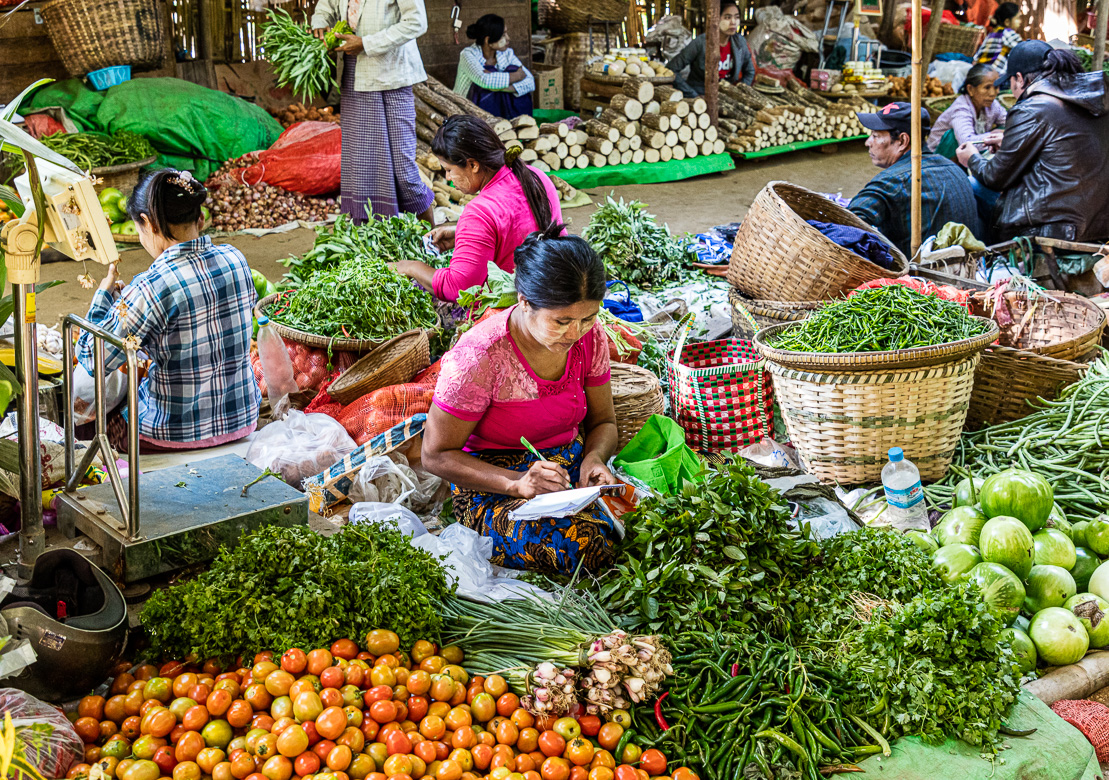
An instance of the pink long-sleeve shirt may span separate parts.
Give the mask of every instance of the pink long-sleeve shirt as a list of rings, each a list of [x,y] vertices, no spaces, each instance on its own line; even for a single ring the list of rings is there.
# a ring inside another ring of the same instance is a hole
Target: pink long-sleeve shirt
[[[531,232],[539,229],[531,212],[521,184],[508,166],[503,166],[473,200],[464,207],[456,229],[454,255],[448,267],[436,271],[433,277],[433,294],[441,300],[456,301],[460,291],[486,282],[489,261],[511,274],[514,270],[513,252]],[[560,223],[562,218],[557,190],[545,174],[529,166],[530,170],[538,176],[547,194],[553,219]]]

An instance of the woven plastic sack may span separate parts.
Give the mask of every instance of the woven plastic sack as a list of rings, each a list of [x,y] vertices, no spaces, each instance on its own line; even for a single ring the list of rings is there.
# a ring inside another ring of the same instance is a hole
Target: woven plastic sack
[[[317,392],[327,380],[332,379],[357,361],[360,355],[350,352],[332,351],[329,356],[327,349],[310,347],[286,339],[285,343],[294,369],[294,377],[300,391]],[[260,360],[256,347],[252,347],[250,356],[253,372],[262,394],[266,396],[267,392]]]
[[[22,744],[28,762],[37,767],[45,778],[64,777],[71,766],[84,760],[84,743],[62,711],[20,690],[12,688],[0,688],[0,719],[5,711],[11,714],[17,738]],[[9,772],[8,780],[24,780],[24,774],[14,769]]]
[[[418,375],[411,383],[388,386],[367,394],[345,407],[336,419],[340,422],[357,444],[361,445],[378,434],[383,433],[399,423],[417,414],[426,414],[430,409],[439,370],[439,361]]]
[[[1078,729],[1089,741],[1095,749],[1098,761],[1102,763],[1109,762],[1109,707],[1099,702],[1087,700],[1060,700],[1049,706],[1060,717]]]
[[[321,195],[338,191],[340,183],[341,139],[340,125],[328,122],[306,121],[292,124],[269,149],[261,152],[253,164],[232,170],[230,175],[250,185],[263,182],[294,192],[310,195]]]
[[[688,317],[678,331],[676,348],[668,350],[666,362],[672,415],[686,432],[686,441],[693,449],[707,452],[736,451],[772,435],[774,396],[773,385],[764,360],[749,341],[732,338],[686,345],[686,341],[693,319]]]

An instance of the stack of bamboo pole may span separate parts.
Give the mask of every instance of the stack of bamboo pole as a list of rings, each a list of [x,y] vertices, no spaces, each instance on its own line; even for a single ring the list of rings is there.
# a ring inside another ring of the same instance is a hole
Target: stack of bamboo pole
[[[795,82],[790,82],[785,92],[777,94],[763,93],[747,85],[720,82],[720,132],[727,135],[727,149],[737,152],[751,152],[770,147],[805,141],[848,138],[865,132],[855,112],[877,110],[874,106],[860,99],[833,102]]]

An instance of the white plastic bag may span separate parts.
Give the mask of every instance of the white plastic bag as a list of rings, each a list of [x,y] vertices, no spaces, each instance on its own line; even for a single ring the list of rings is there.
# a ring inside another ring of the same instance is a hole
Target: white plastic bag
[[[420,519],[410,510],[395,503],[369,502],[361,502],[353,505],[348,515],[348,523],[374,523],[379,524],[390,523],[397,527],[401,532],[413,537],[421,536],[428,533]]]
[[[544,595],[544,591],[535,586],[518,580],[513,577],[500,575],[490,561],[493,550],[492,538],[479,535],[471,529],[457,523],[449,526],[437,536],[429,534],[414,537],[410,541],[413,546],[445,559],[443,565],[450,584],[457,582],[459,595],[487,602],[518,598],[525,594]]]
[[[941,81],[951,85],[956,94],[962,86],[968,71],[972,67],[971,63],[956,61],[943,62],[939,61],[933,61],[928,68],[928,76],[937,78]]]
[[[306,414],[298,410],[292,410],[285,419],[267,425],[255,436],[245,458],[256,467],[278,472],[287,483],[299,489],[303,480],[328,468],[354,450],[357,446],[340,423],[326,414]]]
[[[73,408],[74,424],[79,425],[91,422],[95,419],[95,382],[93,377],[80,363],[73,367]],[[121,370],[109,372],[105,378],[104,399],[106,413],[112,411],[125,401],[127,393],[127,375]]]
[[[354,502],[378,502],[399,504],[419,514],[430,514],[435,508],[435,497],[442,483],[441,478],[424,471],[412,468],[403,454],[395,452],[369,458],[359,471],[351,486],[349,497]]]
[[[670,60],[683,50],[692,39],[692,33],[686,29],[680,16],[672,14],[668,14],[659,19],[647,32],[645,38],[645,46],[658,45],[660,54],[659,59],[664,63]]]
[[[768,436],[763,438],[760,442],[748,446],[740,450],[737,454],[764,467],[779,468],[786,467],[799,468],[793,453],[793,448],[780,444]]]
[[[748,42],[759,67],[769,67],[787,70],[791,70],[800,59],[802,52],[818,52],[819,37],[815,33],[793,17],[786,17],[778,6],[767,6],[754,11],[758,24],[749,37]]]

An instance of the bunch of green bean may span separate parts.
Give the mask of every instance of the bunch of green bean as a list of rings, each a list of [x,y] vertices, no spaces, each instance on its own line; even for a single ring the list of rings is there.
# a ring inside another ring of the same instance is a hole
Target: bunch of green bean
[[[861,291],[848,298],[828,303],[799,324],[782,330],[768,341],[769,346],[779,349],[799,352],[836,353],[885,351],[932,346],[967,339],[985,332],[989,325],[970,315],[957,303],[921,293],[900,284],[892,285]]]
[[[263,56],[273,65],[279,87],[291,86],[293,92],[306,101],[310,101],[321,95],[326,94],[335,83],[333,75],[334,64],[332,52],[336,45],[338,34],[349,34],[353,32],[345,20],[341,21],[327,33],[326,40],[315,38],[308,24],[298,24],[285,10],[271,8],[268,12],[269,22],[264,26],[260,40]]]
[[[142,135],[124,130],[109,134],[92,132],[84,133],[67,133],[61,132],[46,136],[41,140],[45,145],[68,159],[84,170],[135,162],[156,156],[157,152],[148,140]]]
[[[1109,506],[1109,359],[1104,352],[1080,380],[1064,389],[1054,401],[1038,402],[1041,408],[1026,417],[963,435],[958,444],[949,476],[925,490],[933,505],[950,505],[956,484],[967,475],[983,478],[1012,467],[1020,467],[1041,475],[1054,485],[1054,498],[1070,520],[1093,520]]]
[[[678,648],[673,663],[680,676],[655,707],[655,723],[646,722],[640,713],[633,738],[639,745],[659,747],[673,763],[686,763],[701,770],[699,776],[708,780],[727,780],[748,776],[744,769],[753,762],[768,779],[776,776],[771,769],[787,757],[806,780],[820,778],[820,767],[837,766],[843,771],[857,771],[852,762],[880,752],[890,755],[888,742],[863,719],[844,711],[838,701],[846,697],[847,688],[834,671],[806,658],[791,645],[766,637],[740,638],[732,635],[691,633],[683,636],[686,646]]]

